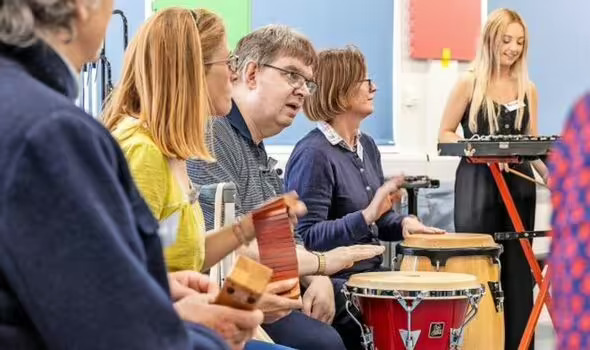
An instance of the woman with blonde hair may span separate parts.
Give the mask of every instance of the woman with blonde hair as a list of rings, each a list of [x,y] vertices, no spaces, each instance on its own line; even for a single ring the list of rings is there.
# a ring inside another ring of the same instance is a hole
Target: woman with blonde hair
[[[228,227],[206,236],[204,222],[197,198],[197,191],[188,178],[185,161],[193,157],[212,161],[204,136],[209,116],[207,85],[200,37],[196,22],[196,14],[191,10],[172,8],[157,13],[141,29],[130,45],[126,54],[121,82],[115,89],[106,104],[103,118],[106,126],[111,131],[122,147],[137,185],[160,224],[160,234],[166,247],[165,254],[169,271],[189,270],[204,271],[235,249],[254,238],[255,232],[249,215],[233,227]]]
[[[443,115],[439,136],[439,142],[455,142],[461,138],[455,132],[460,124],[466,139],[475,136],[496,135],[537,134],[538,100],[536,87],[529,79],[527,65],[529,38],[526,24],[519,14],[509,9],[499,9],[491,13],[484,28],[480,47],[471,70],[460,79],[452,91]],[[503,203],[489,168],[484,164],[471,164],[463,157],[456,171],[455,188],[455,228],[457,232],[490,233],[515,230]],[[533,304],[532,286],[533,282],[531,272],[523,251],[518,241],[507,241],[503,243],[504,251],[501,256],[502,270],[501,282],[505,295],[505,349],[517,349]],[[504,176],[526,229],[534,230],[536,192],[535,184],[510,174]],[[541,160],[508,166],[533,177],[531,164],[546,181],[547,169]],[[506,169],[508,165],[502,163],[501,168]]]

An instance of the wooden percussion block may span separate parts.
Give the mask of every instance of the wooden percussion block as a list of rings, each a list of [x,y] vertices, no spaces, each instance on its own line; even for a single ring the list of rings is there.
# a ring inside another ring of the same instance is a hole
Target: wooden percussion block
[[[231,274],[227,277],[222,289],[213,303],[243,310],[250,310],[254,309],[263,293],[264,293],[273,273],[271,269],[247,257],[239,255],[237,259]]]
[[[260,262],[273,270],[273,274],[271,278],[271,282],[297,278],[299,277],[297,257],[293,229],[289,219],[287,201],[291,200],[287,197],[279,197],[264,204],[253,212],[252,216],[256,232],[256,235],[260,258]],[[300,287],[298,282],[293,289],[283,295],[290,298],[296,299],[300,297]]]

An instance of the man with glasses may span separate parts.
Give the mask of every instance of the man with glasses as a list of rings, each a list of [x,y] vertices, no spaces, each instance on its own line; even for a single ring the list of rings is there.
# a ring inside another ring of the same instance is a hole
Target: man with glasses
[[[239,215],[250,211],[265,201],[282,193],[284,189],[274,160],[267,155],[263,141],[290,126],[302,107],[304,99],[318,88],[312,78],[317,58],[315,50],[309,40],[285,26],[271,25],[257,30],[242,38],[236,48],[235,55],[239,57],[233,81],[233,107],[228,117],[214,118],[212,129],[212,145],[216,162],[188,161],[189,176],[194,183],[202,185],[223,182],[234,182],[237,188],[236,211]],[[302,284],[306,289],[303,296],[304,312],[294,311],[284,318],[262,326],[276,343],[299,349],[345,349],[339,334],[330,326],[335,312],[333,287],[329,277],[320,275],[330,275],[352,265],[355,261],[367,259],[382,253],[382,247],[368,246],[343,247],[322,254],[309,252],[299,245],[298,252],[299,270]],[[201,202],[208,228],[212,228],[214,212],[212,203]]]

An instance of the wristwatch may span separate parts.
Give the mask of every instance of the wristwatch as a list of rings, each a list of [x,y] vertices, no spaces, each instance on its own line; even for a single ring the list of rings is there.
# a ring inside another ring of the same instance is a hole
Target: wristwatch
[[[315,274],[316,275],[323,275],[325,274],[326,266],[326,259],[325,254],[317,252],[311,252],[317,257],[318,261],[318,268]]]

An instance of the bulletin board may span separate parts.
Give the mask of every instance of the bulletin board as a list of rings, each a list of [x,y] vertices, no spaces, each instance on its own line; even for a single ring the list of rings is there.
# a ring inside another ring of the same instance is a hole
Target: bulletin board
[[[415,59],[441,59],[443,55],[443,50],[450,51],[450,59],[464,61],[470,61],[474,59],[481,30],[481,0],[410,0],[409,16],[410,56]]]
[[[251,14],[251,0],[154,0],[154,11],[168,7],[201,8],[205,8],[210,10],[221,16],[224,20],[228,34],[228,42],[232,50],[241,37],[250,32],[251,24],[250,25]]]

